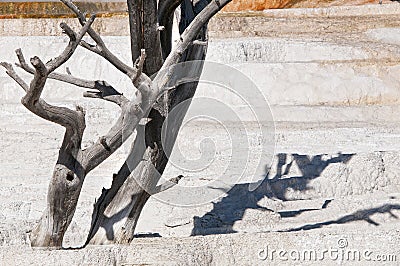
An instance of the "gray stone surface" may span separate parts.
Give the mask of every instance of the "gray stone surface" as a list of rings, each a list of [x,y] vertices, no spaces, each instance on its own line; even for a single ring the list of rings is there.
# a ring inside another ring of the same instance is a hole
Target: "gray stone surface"
[[[264,261],[258,257],[263,249],[293,251],[316,250],[320,256],[327,249],[362,252],[371,251],[371,256],[354,262],[359,265],[371,265],[393,254],[399,262],[400,173],[399,68],[399,21],[399,5],[375,6],[364,7],[266,12],[262,15],[243,17],[220,16],[213,21],[208,59],[238,68],[253,79],[270,104],[275,124],[273,138],[262,138],[257,131],[258,123],[249,115],[245,104],[225,91],[202,85],[195,97],[210,96],[225,103],[241,117],[243,124],[221,119],[220,124],[198,120],[183,127],[176,146],[186,157],[173,155],[165,173],[166,178],[184,175],[180,185],[150,199],[139,221],[137,232],[146,237],[138,238],[129,246],[110,246],[65,250],[31,250],[27,236],[45,208],[47,187],[64,129],[33,116],[18,103],[23,92],[0,70],[0,198],[0,265],[24,265],[28,263],[39,265],[140,265],[144,264],[167,265],[242,265],[299,264],[314,265],[320,261],[296,260],[268,256]],[[79,247],[84,241],[89,227],[92,207],[102,188],[110,186],[113,172],[117,172],[129,149],[128,143],[91,173],[85,181],[75,216],[64,241],[65,247]],[[56,82],[49,82],[44,95],[50,102],[71,106],[80,103],[87,111],[87,128],[82,145],[86,146],[103,135],[119,112],[113,105],[94,100],[82,99],[82,90]],[[39,55],[46,60],[56,55],[66,45],[66,38],[57,36],[10,36],[9,26],[0,33],[0,60],[15,61],[13,50],[21,46],[27,57]],[[134,93],[127,80],[102,60],[80,49],[72,59],[79,64],[70,67],[72,74],[90,79],[105,78],[128,96]],[[219,196],[205,204],[188,207],[177,206],[176,199],[191,200],[198,198],[192,187],[202,187],[206,193]],[[126,36],[106,36],[105,41],[127,63],[129,44]],[[205,153],[214,155],[212,163],[200,171],[191,171],[183,166],[190,160],[200,158],[202,148]],[[0,24],[21,23],[14,33],[23,35],[22,27],[37,27],[38,22],[47,29],[49,21],[4,21]],[[250,146],[232,147],[230,138],[236,138],[244,132]],[[236,180],[223,174],[229,162],[235,171],[246,173]],[[347,259],[323,258],[326,265],[347,264]],[[275,156],[261,153],[259,148],[266,143],[272,145]],[[263,171],[254,176],[248,174],[261,159]],[[215,110],[213,106],[199,104],[196,111]],[[215,145],[215,153],[211,153],[213,146],[202,146],[211,137]],[[231,149],[238,149],[243,156],[229,156]],[[102,31],[110,33],[121,20]],[[260,111],[267,111],[267,105],[253,106]],[[259,121],[262,125],[271,127],[270,121]],[[247,168],[241,162],[246,156]],[[217,24],[224,19],[226,24]],[[227,132],[223,126],[233,130]],[[233,36],[237,39],[224,39]]]
[[[269,37],[246,39],[211,39],[207,60],[228,65],[237,69],[252,79],[271,105],[315,105],[336,106],[391,105],[399,103],[399,81],[400,69],[398,65],[400,56],[398,46],[399,40],[398,28],[377,28],[372,30],[368,30],[350,40],[342,39],[321,41],[316,38],[298,36],[292,39],[280,37],[274,38]],[[132,89],[129,80],[101,58],[90,53],[83,49],[79,49],[61,71],[68,66],[74,75],[90,79],[105,79],[127,95],[132,95]],[[27,56],[40,55],[45,61],[57,55],[65,47],[67,39],[63,37],[38,36],[34,37],[0,37],[1,61],[16,62],[14,50],[20,46]],[[49,84],[54,88],[51,92],[46,90],[44,96],[51,101],[76,102],[81,99],[81,90],[52,80]],[[1,103],[18,103],[22,92],[5,73],[0,71],[0,81],[3,85],[0,95]],[[105,39],[111,50],[129,64],[129,37],[107,36]],[[197,95],[202,96],[211,94],[229,104],[237,105],[232,99],[232,95],[224,90],[216,90],[203,83]],[[264,106],[255,106],[255,108],[264,108]]]
[[[333,229],[321,232],[264,233],[223,235],[217,236],[182,238],[166,238],[138,239],[134,240],[131,246],[121,246],[89,247],[83,250],[58,250],[50,251],[34,250],[24,247],[7,247],[1,250],[2,261],[7,265],[24,265],[28,261],[37,261],[36,265],[292,265],[296,264],[307,265],[323,264],[328,265],[348,264],[355,265],[377,265],[378,263],[388,265],[396,265],[394,254],[399,254],[399,230],[395,230],[365,233],[355,232],[345,232]],[[385,248],[381,248],[381,242],[386,242]],[[262,253],[267,252],[268,257]]]
[[[356,124],[306,124],[277,122],[276,137],[276,156],[267,176],[268,180],[260,185],[255,191],[250,192],[249,183],[253,184],[257,181],[243,176],[232,189],[210,203],[199,206],[181,207],[165,203],[159,200],[177,197],[185,198],[198,197],[191,193],[191,186],[206,186],[209,182],[219,179],[221,188],[225,187],[222,182],[230,179],[219,176],[223,172],[224,160],[217,164],[221,169],[212,165],[207,169],[198,172],[184,171],[181,167],[186,162],[171,158],[174,165],[169,165],[165,174],[166,178],[181,174],[185,176],[177,190],[172,189],[150,200],[144,210],[138,226],[138,233],[157,233],[165,237],[174,236],[188,236],[192,234],[210,234],[214,232],[251,232],[288,230],[308,224],[338,219],[359,210],[375,208],[388,204],[397,204],[400,186],[399,145],[397,140],[399,133],[399,126]],[[2,201],[1,205],[2,229],[2,245],[18,245],[26,243],[26,234],[40,216],[45,204],[45,197],[49,178],[62,134],[61,129],[44,121],[36,125],[25,119],[23,127],[3,128],[1,146],[2,170],[0,174]],[[85,182],[77,211],[65,241],[66,246],[78,246],[83,243],[90,223],[90,215],[93,203],[100,194],[102,187],[109,187],[111,180],[111,173],[117,171],[126,156],[123,148],[92,173]],[[183,133],[189,130],[190,134],[182,134],[177,144],[189,158],[197,155],[186,148],[188,144],[196,143],[208,135],[204,122],[184,129]],[[398,225],[398,220],[385,214],[377,218],[385,220],[379,227],[371,227],[372,231]],[[284,211],[300,211],[299,215],[283,219],[278,213]],[[226,134],[223,130],[210,126],[214,136],[218,138]],[[351,222],[341,225],[342,230],[354,230],[354,224]],[[326,199],[334,199],[327,209],[320,209]],[[254,154],[246,160],[250,163],[259,159],[260,154]],[[231,149],[230,142],[220,145],[221,150]],[[252,130],[252,125],[248,124],[247,130]],[[310,212],[300,210],[316,209]],[[214,188],[210,186],[209,191],[213,192]],[[399,213],[396,209],[392,213]]]

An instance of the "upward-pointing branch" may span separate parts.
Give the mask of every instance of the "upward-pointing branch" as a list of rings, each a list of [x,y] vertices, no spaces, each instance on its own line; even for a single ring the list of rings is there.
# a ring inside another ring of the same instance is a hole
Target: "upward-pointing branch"
[[[220,10],[227,4],[233,0],[212,0],[195,18],[185,30],[183,33],[174,50],[167,58],[160,72],[163,70],[167,69],[173,65],[179,62],[181,56],[186,49],[192,44],[201,28]]]
[[[133,83],[137,85],[140,93],[133,101],[129,101],[124,96],[124,100],[117,98],[118,102],[115,101],[115,94],[112,87],[107,87],[107,84],[97,92],[90,92],[84,95],[87,97],[98,98],[102,98],[109,101],[113,101],[120,105],[122,111],[121,112],[120,116],[111,129],[94,144],[82,152],[84,159],[82,163],[87,173],[96,167],[117,150],[130,136],[134,131],[140,121],[151,107],[153,101],[155,101],[155,95],[151,90],[151,83],[145,82],[140,83],[136,80],[140,78],[146,56],[145,50],[141,50],[141,55],[137,60],[135,67],[137,70],[136,75],[132,79]],[[111,91],[112,97],[106,95]]]
[[[66,23],[61,23],[60,26],[63,30],[63,34],[64,32],[70,39],[70,41],[68,45],[62,53],[62,54],[54,59],[53,59],[46,63],[46,66],[48,70],[48,74],[52,72],[67,61],[72,55],[76,49],[83,37],[90,28],[95,19],[95,15],[92,15],[88,21],[83,25],[82,24],[83,27],[77,35]]]
[[[79,107],[76,111],[68,108],[55,106],[49,104],[40,98],[49,74],[68,60],[72,55],[78,46],[80,41],[89,29],[95,18],[93,15],[82,28],[78,35],[66,24],[62,22],[60,26],[70,39],[69,44],[59,56],[45,64],[36,56],[30,59],[33,68],[29,67],[25,61],[21,53],[17,53],[19,60],[28,70],[34,74],[34,77],[29,86],[18,76],[10,64],[3,63],[1,65],[7,69],[7,74],[13,78],[26,92],[26,94],[21,101],[26,108],[35,114],[49,121],[62,125],[72,132],[74,132],[81,136],[85,127],[84,116],[84,112]]]
[[[169,88],[168,82],[169,82],[174,74],[173,66],[180,62],[181,57],[190,45],[192,45],[197,35],[203,26],[207,24],[210,19],[220,10],[232,0],[212,0],[194,19],[190,24],[185,30],[181,36],[174,50],[169,54],[160,70],[154,80],[154,83],[158,83],[154,86],[158,89],[158,93],[162,93]]]
[[[83,47],[103,57],[113,65],[119,70],[126,75],[132,80],[135,78],[138,70],[137,68],[133,68],[127,65],[123,62],[109,50],[100,36],[97,32],[90,27],[87,32],[94,41],[95,41],[96,45],[92,45],[84,41],[80,43]],[[86,24],[86,19],[85,14],[82,13],[77,6],[73,4],[71,0],[60,0],[77,15],[79,21],[82,26]],[[139,84],[146,83],[150,84],[151,82],[149,77],[142,72],[137,81]]]
[[[117,104],[121,106],[125,102],[129,100],[105,81],[98,80],[92,81],[82,79],[75,77],[69,74],[52,73],[48,74],[48,78],[57,80],[74,85],[85,88],[91,89],[93,91],[88,91],[83,94],[84,97],[93,98],[98,98],[106,100]],[[35,69],[29,66],[26,62],[23,54],[21,49],[17,49],[16,52],[19,62],[15,64],[24,70],[29,73],[33,74],[35,73]]]

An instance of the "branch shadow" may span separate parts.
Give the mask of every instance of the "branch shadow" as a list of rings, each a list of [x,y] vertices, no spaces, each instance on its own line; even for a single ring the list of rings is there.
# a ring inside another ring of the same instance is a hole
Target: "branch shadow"
[[[392,210],[400,210],[400,205],[396,204],[386,204],[379,207],[361,210],[355,212],[351,214],[347,215],[335,220],[329,220],[329,221],[312,224],[308,224],[300,227],[284,230],[277,231],[279,232],[291,232],[316,229],[326,226],[334,224],[343,224],[352,222],[357,221],[364,221],[375,226],[379,226],[380,224],[371,219],[372,215],[380,213],[381,214],[388,213],[392,217],[398,219],[399,217],[392,213]]]
[[[219,202],[213,203],[213,209],[201,217],[194,216],[194,226],[191,235],[227,234],[236,232],[233,228],[234,223],[243,219],[246,210],[251,209],[255,209],[263,211],[274,211],[265,207],[259,205],[258,202],[265,197],[284,201],[288,200],[286,196],[288,189],[296,191],[305,191],[310,189],[309,182],[314,179],[319,177],[329,164],[340,163],[347,164],[355,154],[344,154],[340,153],[336,156],[325,160],[323,155],[309,156],[305,155],[281,153],[277,155],[277,163],[274,176],[270,178],[271,169],[268,169],[264,179],[260,184],[249,183],[239,184],[235,185]],[[280,212],[279,214],[284,218],[297,216],[304,212],[320,210],[318,209],[302,209],[304,210]],[[302,175],[288,178],[287,177],[295,161]],[[249,191],[249,186],[257,185],[257,188],[253,191]],[[331,200],[327,200],[321,208],[326,208]],[[287,164],[287,160],[291,155],[292,160]]]

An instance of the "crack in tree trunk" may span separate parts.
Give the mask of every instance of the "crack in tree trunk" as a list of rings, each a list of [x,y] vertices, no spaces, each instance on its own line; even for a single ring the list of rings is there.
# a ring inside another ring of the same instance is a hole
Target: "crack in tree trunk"
[[[114,177],[111,188],[103,191],[102,195],[96,203],[94,208],[92,226],[87,242],[91,244],[109,244],[114,243],[127,244],[132,240],[137,223],[143,208],[145,204],[150,197],[148,191],[155,187],[167,164],[170,154],[165,154],[161,140],[162,128],[169,111],[185,101],[189,100],[186,104],[186,109],[178,119],[171,124],[176,128],[174,136],[167,136],[174,144],[185,114],[189,107],[190,99],[194,96],[197,86],[197,82],[193,82],[180,85],[174,90],[168,92],[168,101],[166,106],[163,98],[159,99],[149,114],[150,121],[145,127],[138,131],[134,145],[133,145],[128,159]],[[180,24],[180,34],[184,31],[197,14],[194,11],[194,7],[191,2],[185,0],[181,8],[182,14]],[[204,60],[206,53],[207,46],[191,45],[188,49],[182,56],[180,62],[184,62],[196,60]],[[131,211],[121,220],[111,220],[105,213],[115,213],[121,209],[121,205],[126,206]],[[137,181],[138,179],[143,180],[143,172],[153,168],[157,171],[146,179],[153,181],[147,191]],[[203,41],[207,40],[207,30],[205,25],[195,40]],[[137,161],[142,158],[151,158],[145,163]],[[107,234],[107,231],[113,231],[114,234]],[[108,237],[110,235],[114,236],[111,240]],[[163,40],[170,41],[169,37]],[[202,68],[197,69],[201,73]],[[125,204],[129,201],[129,205]]]
[[[84,180],[87,174],[114,153],[136,129],[137,135],[127,159],[117,174],[114,175],[111,189],[103,189],[100,199],[95,203],[92,218],[92,224],[86,244],[129,243],[134,235],[134,231],[142,209],[152,193],[171,186],[156,186],[167,164],[170,151],[164,151],[161,140],[162,126],[169,112],[179,104],[185,102],[185,107],[182,113],[173,120],[170,142],[174,144],[185,114],[197,87],[197,81],[186,83],[179,80],[178,73],[174,73],[176,63],[205,59],[207,45],[192,45],[195,40],[207,44],[207,21],[231,0],[160,0],[157,7],[157,0],[128,0],[132,60],[133,68],[123,62],[108,49],[102,39],[91,27],[96,16],[88,18],[69,0],[60,0],[76,14],[82,27],[77,34],[67,24],[61,23],[61,27],[70,40],[64,51],[57,57],[44,64],[37,56],[30,60],[33,68],[27,64],[20,49],[15,50],[19,61],[17,66],[34,76],[29,85],[15,72],[11,63],[0,62],[8,74],[26,93],[21,102],[31,112],[42,118],[65,127],[64,137],[49,186],[47,198],[47,206],[38,224],[30,234],[31,246],[61,248],[64,235],[73,217]],[[91,90],[84,93],[84,97],[95,98],[115,103],[121,108],[121,114],[111,129],[95,143],[87,149],[80,148],[85,127],[85,113],[80,106],[74,110],[64,107],[50,105],[40,97],[48,78]],[[90,81],[53,71],[69,60],[79,45],[88,50],[104,58],[123,74],[128,76],[137,92],[136,98],[130,101],[105,81]],[[179,24],[181,36],[176,48],[171,49],[173,12],[180,3],[182,16]],[[87,33],[96,44],[90,44],[81,39]],[[150,121],[144,127],[138,123],[145,117]],[[191,70],[201,74],[202,63]],[[154,74],[153,80],[149,77]]]

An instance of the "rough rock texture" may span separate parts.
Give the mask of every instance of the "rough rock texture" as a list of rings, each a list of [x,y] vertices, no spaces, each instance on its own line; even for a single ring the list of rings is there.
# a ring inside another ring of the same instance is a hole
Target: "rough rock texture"
[[[138,233],[155,233],[165,237],[172,236],[206,235],[217,233],[291,230],[309,224],[331,222],[361,210],[369,210],[378,216],[373,218],[380,226],[370,228],[374,230],[387,229],[398,224],[398,220],[387,213],[372,210],[390,204],[398,204],[400,186],[399,145],[398,137],[400,133],[397,125],[390,126],[382,124],[374,125],[352,123],[342,124],[334,123],[314,124],[279,122],[277,126],[276,136],[277,140],[276,156],[265,181],[254,192],[249,192],[249,185],[257,181],[243,178],[229,192],[220,194],[221,198],[211,203],[188,208],[163,203],[159,201],[176,197],[188,200],[192,197],[190,186],[205,186],[215,178],[225,181],[213,167],[196,173],[186,172],[180,168],[185,162],[172,157],[171,161],[175,164],[169,166],[166,172],[166,178],[181,174],[185,176],[179,189],[166,192],[149,201],[139,222]],[[28,245],[26,234],[40,216],[44,207],[49,173],[57,151],[58,139],[61,129],[43,122],[29,119],[11,126],[2,124],[1,158],[2,168],[0,179],[3,185],[0,191],[3,201],[0,207],[2,220],[0,225],[1,243],[5,246]],[[92,205],[102,188],[110,185],[111,176],[105,176],[103,171],[110,172],[118,167],[125,155],[124,148],[88,177],[84,185],[78,208],[65,240],[65,246],[78,246],[83,243],[90,223],[90,216]],[[186,154],[188,144],[196,143],[213,133],[213,137],[223,139],[225,132],[221,129],[217,130],[210,125],[209,130],[204,129],[204,123],[185,127],[178,144]],[[353,230],[358,227],[350,220],[342,225],[341,230]],[[333,200],[326,209],[321,209],[326,200]],[[219,146],[222,150],[229,149],[229,142]],[[258,160],[259,155],[254,154],[248,161]],[[90,130],[90,137],[95,138],[99,134]],[[246,129],[250,131],[255,128],[249,124]],[[393,213],[398,216],[398,211],[394,206]],[[195,152],[186,156],[196,157]],[[93,117],[90,121],[100,121]],[[328,223],[323,228],[333,226]],[[17,152],[23,148],[25,153]],[[359,221],[360,225],[369,223]],[[209,187],[209,192],[213,192],[213,188]]]
[[[378,1],[374,0],[234,0],[224,8],[222,12],[253,11],[258,11],[267,9],[288,8],[311,8],[337,6],[347,6],[371,4],[378,4]],[[72,15],[70,11],[63,5],[56,0],[50,0],[46,1],[39,1],[35,2],[25,1],[6,1],[0,2],[0,19],[5,18],[40,18],[71,17]],[[83,9],[92,12],[96,12],[100,16],[105,16],[126,15],[126,4],[123,0],[105,1],[107,2],[95,0],[89,1],[77,1],[79,6]],[[384,0],[383,4],[390,3],[390,0]]]
[[[379,1],[371,0],[310,0],[235,0],[226,7],[225,7],[224,11],[232,11],[255,10],[273,9],[280,8],[300,8],[298,7],[307,8],[327,7],[332,6],[355,5],[360,5],[373,3],[377,4]],[[389,3],[389,1],[382,1],[386,3]]]
[[[64,4],[57,0],[37,1],[11,0],[13,1],[4,1],[0,2],[0,19],[7,18],[24,18],[29,17],[33,18],[56,17],[67,17],[65,16],[73,17],[72,13]],[[89,12],[98,14],[98,16],[107,16],[119,14],[126,14],[126,4],[121,1],[90,1],[75,1],[80,8]]]
[[[343,232],[336,229],[323,232],[264,233],[182,238],[170,238],[136,239],[131,246],[97,247],[90,247],[84,250],[56,250],[52,251],[32,250],[20,247],[5,248],[1,251],[4,264],[9,265],[25,265],[27,261],[46,262],[47,265],[179,265],[293,265],[301,261],[301,265],[314,265],[320,263],[327,265],[349,264],[358,265],[375,265],[382,262],[388,265],[395,265],[399,258],[395,254],[399,254],[399,230],[383,231],[376,232],[372,231],[368,234],[362,234],[354,232]],[[380,249],[381,242],[387,243],[384,250]],[[287,252],[278,256],[279,251]],[[262,253],[268,251],[268,257]],[[288,256],[291,251],[293,256]]]
[[[248,1],[244,0],[236,0],[227,5],[224,9],[224,11],[229,11],[227,12],[233,11],[254,10],[254,11],[275,8],[284,8],[291,4],[293,4],[293,2],[297,2],[298,1],[286,0],[267,0],[269,1],[261,0],[252,0]]]
[[[225,92],[202,85],[196,98],[209,95],[226,103],[242,117],[243,125],[227,119],[220,121],[230,132],[220,125],[200,120],[183,127],[177,145],[187,157],[173,157],[165,173],[166,178],[184,175],[179,186],[150,199],[138,224],[138,237],[130,246],[100,247],[72,250],[31,250],[27,235],[40,216],[45,205],[47,187],[62,132],[61,128],[29,114],[18,102],[23,93],[0,70],[0,160],[1,164],[0,177],[0,265],[44,264],[81,265],[140,264],[173,265],[222,265],[295,264],[299,261],[259,256],[262,249],[316,250],[320,256],[324,249],[338,249],[346,251],[372,251],[374,256],[357,260],[356,264],[369,265],[385,256],[387,264],[394,254],[399,262],[400,171],[399,66],[399,9],[397,5],[387,5],[378,10],[373,6],[347,8],[264,12],[255,17],[237,17],[221,16],[212,22],[209,59],[234,66],[253,78],[270,102],[276,128],[269,128],[273,138],[261,138],[257,133],[257,123],[248,116],[244,104]],[[118,169],[130,148],[127,144],[89,175],[85,182],[74,219],[64,241],[65,247],[83,245],[89,225],[93,202],[100,194],[102,187],[110,187],[112,173]],[[113,105],[81,98],[81,90],[50,81],[54,95],[44,95],[50,101],[72,106],[78,102],[87,110],[88,126],[84,139],[84,146],[101,136],[118,113]],[[53,56],[50,46],[62,49],[65,39],[57,37],[12,37],[0,37],[1,60],[14,61],[13,49],[21,45],[27,56],[37,55]],[[104,62],[81,52],[74,58],[80,65],[70,68],[73,74],[87,78],[106,78],[128,96],[133,94],[128,82]],[[238,173],[245,165],[239,162],[247,153],[249,168],[262,158],[263,173],[255,177],[246,174],[228,191],[223,189],[232,178],[220,174],[229,161]],[[191,159],[199,158],[201,149],[207,154],[214,154],[206,139],[212,137],[216,150],[214,163],[202,171],[190,171],[183,166]],[[219,197],[206,204],[189,207],[178,206],[176,200],[187,201],[200,197],[191,190],[197,186],[204,187],[206,193],[220,192]],[[240,146],[239,157],[230,157],[231,137],[235,138],[245,131],[249,146],[247,150]],[[129,47],[126,37],[108,36],[106,41],[122,58]],[[275,154],[260,154],[259,146],[273,143]],[[347,260],[325,258],[324,265],[336,265]],[[219,110],[213,106],[199,104],[198,111]],[[302,264],[314,265],[320,261],[301,260]],[[268,112],[267,104],[253,107]],[[28,20],[14,25],[30,25]],[[272,126],[268,121],[260,121],[262,125]],[[0,35],[10,34],[9,28]],[[19,28],[15,28],[15,32],[25,32]],[[0,21],[4,25],[11,21]]]
[[[249,37],[266,36],[271,37],[280,36],[293,37],[299,34],[303,35],[307,33],[311,34],[313,38],[325,38],[325,35],[331,36],[336,33],[346,32],[346,35],[338,35],[342,38],[346,38],[347,34],[352,33],[356,34],[364,30],[373,28],[394,26],[398,25],[397,15],[400,11],[400,4],[391,2],[391,4],[379,5],[347,6],[338,6],[326,8],[304,8],[269,10],[254,12],[220,13],[211,19],[209,27],[210,35],[215,38],[216,37],[224,38],[229,37]],[[32,19],[0,19],[0,36],[62,36],[62,31],[59,26],[60,22],[65,22],[74,27],[78,27],[78,23],[76,19],[72,18],[54,18]],[[128,16],[112,16],[110,17],[101,17],[97,18],[92,27],[103,36],[129,36]]]
[[[226,16],[217,17],[211,22],[210,43],[207,60],[228,64],[238,69],[253,79],[272,106],[307,106],[311,105],[336,106],[352,106],[351,117],[361,117],[360,112],[356,110],[359,106],[383,105],[388,109],[399,103],[399,98],[400,23],[397,18],[400,13],[400,5],[395,4],[379,7],[379,14],[374,16],[375,6],[363,6],[358,8],[328,8],[313,12],[304,9],[296,12],[285,10],[262,13],[252,17]],[[0,39],[0,47],[2,51],[2,60],[15,61],[14,49],[21,46],[27,57],[39,53],[46,58],[52,58],[56,53],[50,47],[61,50],[65,44],[65,38],[45,36],[27,37],[5,36]],[[119,77],[118,71],[98,57],[94,57],[81,48],[73,57],[79,64],[69,66],[72,72],[88,78],[109,77],[109,82],[129,95],[129,80]],[[17,103],[22,94],[4,72],[0,72],[0,79],[6,89],[0,91],[0,101],[6,103]],[[122,59],[129,51],[128,37],[121,36],[106,36],[106,40],[111,50],[116,52]],[[28,20],[0,20],[6,30],[2,34],[11,34],[9,29],[15,29],[13,35],[37,26]],[[50,99],[54,101],[75,101],[74,97],[80,90],[72,87],[55,85],[56,92]],[[118,26],[126,25],[119,20],[102,20],[100,27],[105,35],[111,33],[118,34]],[[232,104],[231,96],[223,91],[215,91],[220,99]],[[37,34],[47,34],[51,26],[46,26],[46,19]],[[392,116],[381,115],[376,111],[369,112],[389,121]],[[199,95],[205,95],[210,91],[204,88],[199,90]],[[280,111],[277,115],[288,116]],[[357,17],[357,12],[364,15]],[[58,34],[58,29],[51,34]],[[97,67],[88,68],[89,64]],[[310,17],[304,19],[305,14]],[[111,26],[106,28],[109,22]]]

